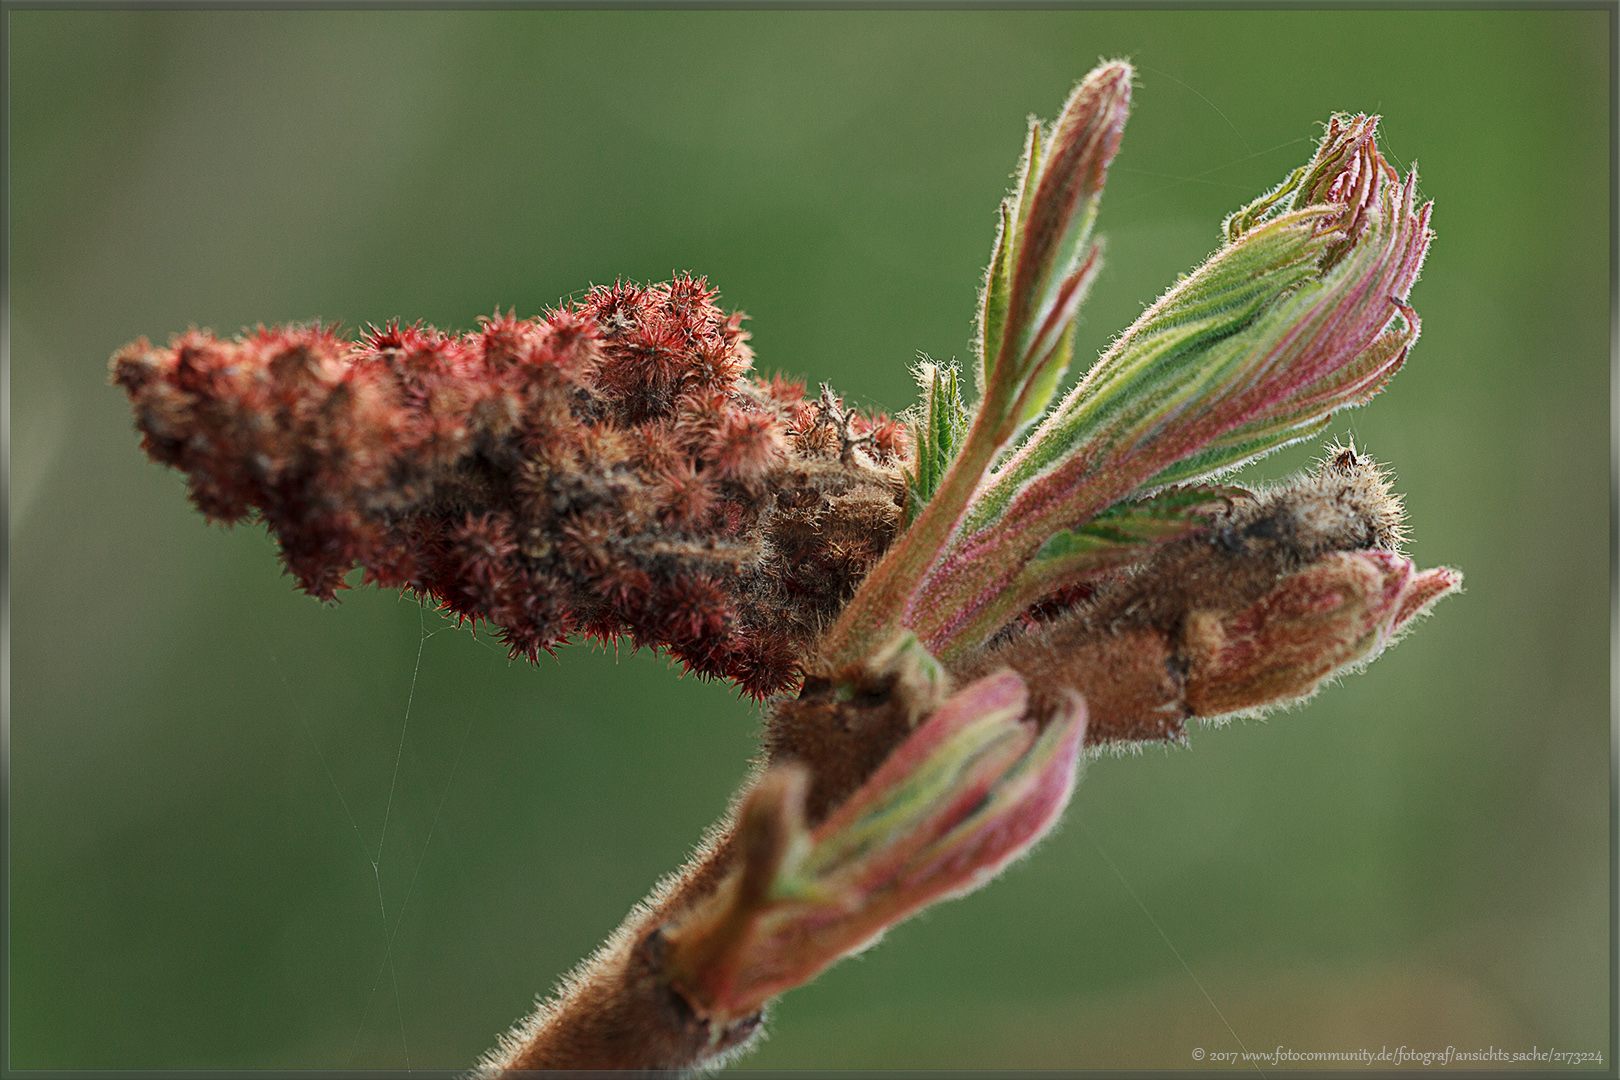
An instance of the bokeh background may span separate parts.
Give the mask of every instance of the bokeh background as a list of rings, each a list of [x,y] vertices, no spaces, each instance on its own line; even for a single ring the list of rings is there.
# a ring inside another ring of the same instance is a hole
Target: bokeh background
[[[761,368],[832,382],[853,401],[899,409],[915,399],[908,367],[917,352],[966,359],[976,287],[1028,112],[1049,117],[1098,56],[1130,56],[1141,66],[1134,113],[1102,207],[1109,263],[1084,314],[1079,355],[1091,355],[1215,244],[1220,219],[1305,160],[1332,110],[1380,111],[1390,157],[1419,161],[1439,234],[1415,297],[1424,337],[1388,392],[1333,427],[1394,465],[1409,502],[1419,564],[1463,567],[1468,589],[1389,655],[1300,710],[1192,737],[1191,747],[1094,761],[1058,834],[986,891],[932,911],[783,1001],[752,1067],[1195,1068],[1192,1051],[1560,1048],[1611,1053],[1607,612],[1610,15],[1604,11],[1168,12],[280,12],[10,11],[10,1066],[16,1068],[463,1068],[601,938],[658,876],[675,867],[747,771],[758,711],[722,686],[678,678],[658,657],[572,649],[534,669],[399,596],[358,589],[329,609],[294,592],[261,528],[211,528],[186,504],[181,477],[145,461],[105,361],[132,337],[319,317],[353,327],[397,317],[462,328],[500,304],[530,315],[589,284],[701,271],[750,317]],[[1248,478],[1280,477],[1320,451],[1307,445],[1266,460]]]

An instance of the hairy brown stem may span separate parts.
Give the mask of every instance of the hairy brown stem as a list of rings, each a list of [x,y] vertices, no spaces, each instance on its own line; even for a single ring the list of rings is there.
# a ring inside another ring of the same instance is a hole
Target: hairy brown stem
[[[813,682],[798,698],[776,701],[768,719],[764,762],[733,807],[686,866],[657,887],[630,915],[603,947],[566,980],[555,997],[509,1035],[481,1067],[480,1076],[536,1069],[682,1069],[708,1064],[745,1045],[762,1020],[760,1014],[720,1026],[707,1022],[672,984],[663,965],[662,932],[713,892],[737,860],[735,808],[770,767],[792,761],[806,765],[812,784],[805,818],[813,826],[865,779],[909,731],[919,707],[917,688],[896,677],[859,670],[846,672],[846,682],[863,688],[852,700],[834,700],[831,680]]]
[[[1356,659],[1354,652],[1333,654],[1327,668],[1271,665],[1232,677],[1211,640],[1259,612],[1275,614],[1268,602],[1348,552],[1386,552],[1399,541],[1401,510],[1372,461],[1344,451],[1313,475],[1259,495],[1239,495],[1203,532],[1166,545],[1143,565],[1104,582],[1087,601],[1035,628],[1013,630],[948,673],[963,684],[1008,667],[1031,687],[1030,711],[1039,721],[1054,713],[1066,688],[1079,689],[1089,704],[1088,746],[1182,740],[1189,716],[1207,718],[1309,695],[1330,669]],[[714,1063],[746,1044],[762,1021],[758,1014],[720,1024],[709,1023],[671,982],[663,963],[663,933],[718,889],[739,855],[734,810],[691,862],[634,911],[611,940],[484,1064],[485,1076],[532,1068],[687,1068]],[[789,761],[807,769],[806,823],[815,826],[854,792],[936,706],[943,688],[900,666],[853,665],[808,681],[798,698],[775,701],[768,715],[760,776]],[[1324,616],[1333,627],[1345,611],[1342,604]],[[1310,633],[1313,623],[1295,621],[1290,633]],[[1355,583],[1333,578],[1339,596]],[[1352,633],[1345,648],[1363,647]]]

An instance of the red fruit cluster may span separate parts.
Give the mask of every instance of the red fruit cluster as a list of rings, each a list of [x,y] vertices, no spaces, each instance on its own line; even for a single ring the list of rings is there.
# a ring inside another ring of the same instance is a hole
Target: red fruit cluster
[[[815,636],[834,616],[896,533],[904,488],[905,428],[894,420],[848,413],[828,390],[812,402],[794,382],[754,380],[742,313],[724,314],[706,280],[687,276],[649,287],[617,282],[536,319],[496,314],[465,335],[394,323],[352,341],[321,325],[258,329],[228,341],[195,329],[158,349],[142,338],[112,357],[113,380],[130,394],[147,453],[187,474],[193,501],[211,519],[234,522],[257,514],[279,539],[286,567],[311,594],[330,600],[356,565],[369,582],[414,590],[461,617],[487,620],[516,654],[530,659],[577,634],[665,649],[695,672],[730,678],[759,696],[790,686]]]

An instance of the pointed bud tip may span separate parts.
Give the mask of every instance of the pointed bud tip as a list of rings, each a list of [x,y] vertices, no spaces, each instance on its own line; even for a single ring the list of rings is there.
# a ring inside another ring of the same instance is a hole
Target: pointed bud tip
[[[773,767],[765,773],[746,798],[738,816],[738,835],[743,858],[743,870],[739,886],[739,902],[750,908],[763,904],[788,852],[804,831],[804,807],[810,781],[809,769],[797,761]]]
[[[1082,129],[1097,127],[1111,132],[1100,147],[1101,167],[1105,169],[1117,148],[1118,140],[1129,111],[1134,72],[1132,65],[1122,60],[1104,62],[1087,74],[1075,87],[1053,128],[1057,145],[1061,145],[1060,131],[1078,123]],[[1054,149],[1051,157],[1062,157],[1061,151]]]
[[[1084,82],[1094,84],[1107,89],[1128,99],[1135,72],[1134,67],[1128,60],[1115,59],[1101,63],[1086,76]]]
[[[1187,699],[1195,715],[1209,717],[1284,704],[1311,696],[1329,676],[1369,663],[1443,596],[1460,589],[1461,573],[1446,567],[1418,572],[1410,560],[1388,551],[1373,550],[1332,554],[1281,580],[1275,590],[1246,610],[1199,619],[1188,639],[1193,658]]]
[[[1392,631],[1399,632],[1417,618],[1427,614],[1438,601],[1446,596],[1461,592],[1463,575],[1460,571],[1447,567],[1437,567],[1415,575],[1407,584],[1401,596],[1399,606],[1392,622]]]

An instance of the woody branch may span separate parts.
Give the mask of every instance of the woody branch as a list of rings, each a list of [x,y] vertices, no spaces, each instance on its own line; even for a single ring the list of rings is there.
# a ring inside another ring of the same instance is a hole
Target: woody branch
[[[1132,68],[1115,61],[1089,74],[1050,129],[1032,122],[981,294],[973,408],[954,369],[922,364],[923,402],[902,421],[848,410],[833,391],[755,376],[741,314],[723,314],[704,279],[605,287],[537,319],[497,313],[466,335],[393,324],[351,340],[320,326],[262,329],[228,340],[195,330],[159,348],[141,339],[113,357],[113,379],[130,394],[148,454],[187,473],[194,503],[213,520],[263,519],[303,588],[329,600],[358,565],[369,582],[413,591],[463,619],[484,620],[523,658],[580,636],[649,646],[768,700],[763,751],[752,779],[688,865],[654,890],[617,932],[481,1064],[485,1074],[540,1068],[688,1068],[719,1063],[755,1038],[769,1003],[927,904],[974,889],[1033,844],[1060,816],[1088,748],[1185,739],[1186,725],[1302,700],[1334,674],[1368,662],[1461,580],[1447,568],[1419,572],[1401,553],[1403,511],[1381,467],[1352,447],[1331,447],[1317,470],[1257,492],[1211,482],[1276,447],[1320,433],[1336,410],[1366,402],[1405,360],[1420,327],[1407,299],[1430,241],[1429,208],[1376,150],[1376,117],[1334,117],[1312,161],[1226,221],[1221,249],[1151,306],[1055,404],[1072,352],[1075,314],[1101,262],[1091,229],[1129,108]]]

